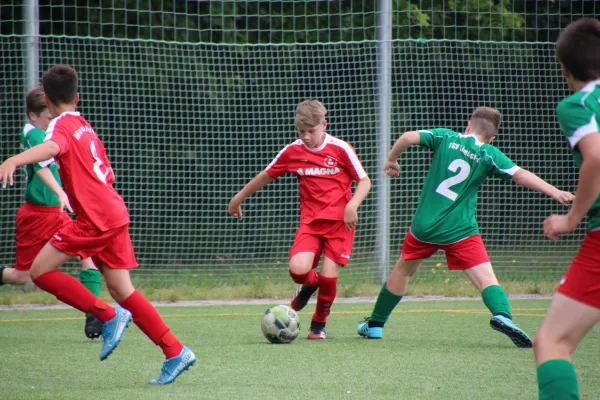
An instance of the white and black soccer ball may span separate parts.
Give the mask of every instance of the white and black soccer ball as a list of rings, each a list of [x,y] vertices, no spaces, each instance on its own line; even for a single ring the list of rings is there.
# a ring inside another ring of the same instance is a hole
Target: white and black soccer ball
[[[289,343],[296,339],[300,331],[300,323],[297,312],[285,305],[277,305],[268,309],[264,314],[262,318],[261,325],[262,331],[265,337],[272,343]]]

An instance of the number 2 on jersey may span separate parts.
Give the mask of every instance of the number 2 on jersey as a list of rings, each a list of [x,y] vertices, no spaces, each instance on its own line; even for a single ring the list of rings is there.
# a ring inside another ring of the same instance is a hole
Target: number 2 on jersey
[[[96,146],[94,141],[92,140],[90,143],[90,148],[92,155],[95,160],[95,162],[93,168],[95,173],[100,180],[101,181],[105,184],[107,183],[107,177],[110,172],[108,168],[105,166],[105,172],[103,172],[101,167],[105,165],[102,163],[97,154]]]
[[[470,171],[470,165],[465,161],[461,159],[457,159],[452,161],[448,167],[448,170],[455,172],[459,170],[458,174],[446,179],[440,183],[436,190],[436,192],[448,198],[454,202],[459,194],[449,189],[453,186],[462,182],[468,178]]]

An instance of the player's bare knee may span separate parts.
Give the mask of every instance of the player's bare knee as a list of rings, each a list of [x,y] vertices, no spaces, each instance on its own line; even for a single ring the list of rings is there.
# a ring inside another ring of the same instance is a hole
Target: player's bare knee
[[[27,283],[28,282],[30,278],[29,273],[28,271],[15,271],[17,272],[14,276],[14,282],[19,285],[23,285]]]
[[[42,270],[40,265],[34,262],[29,271],[29,276],[32,280],[37,278],[43,274],[43,270]]]
[[[543,327],[538,332],[533,342],[533,346],[534,352],[542,352],[550,349],[554,352],[558,352],[562,354],[571,354],[575,349],[577,344],[575,339],[567,332],[560,333],[556,331],[551,331]]]
[[[404,262],[400,262],[395,265],[395,269],[398,273],[400,275],[405,277],[412,278],[416,273],[418,269],[419,265],[420,264],[403,261]]]
[[[123,301],[126,297],[122,290],[121,289],[118,285],[110,285],[107,281],[107,288],[112,298],[118,302]]]
[[[311,270],[312,266],[310,265],[304,265],[300,263],[292,262],[290,262],[289,269],[289,271],[293,273],[298,275],[302,275],[307,273]]]
[[[131,281],[123,278],[125,278],[125,276],[120,277],[123,279],[118,279],[120,275],[110,275],[105,275],[106,285],[110,295],[116,301],[120,303],[130,296],[135,290]]]

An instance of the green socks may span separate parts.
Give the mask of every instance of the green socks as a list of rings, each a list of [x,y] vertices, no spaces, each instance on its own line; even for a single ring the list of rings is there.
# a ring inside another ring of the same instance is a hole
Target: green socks
[[[100,271],[93,269],[86,270],[80,270],[80,282],[93,294],[98,297],[100,294],[101,275]],[[85,317],[89,317],[91,314],[87,313]]]
[[[505,292],[500,286],[496,285],[492,285],[487,287],[483,290],[481,294],[484,302],[486,306],[494,316],[497,315],[502,315],[510,319],[512,319],[509,302],[507,296]]]
[[[374,309],[369,321],[381,323],[377,325],[383,326],[384,323],[386,323],[393,310],[398,304],[401,300],[403,296],[396,295],[390,292],[387,288],[385,283],[384,283],[377,299]]]
[[[540,365],[537,370],[538,385],[539,391],[539,400],[578,400],[580,399],[577,379],[573,365],[569,361],[561,359],[555,359],[544,362]]]

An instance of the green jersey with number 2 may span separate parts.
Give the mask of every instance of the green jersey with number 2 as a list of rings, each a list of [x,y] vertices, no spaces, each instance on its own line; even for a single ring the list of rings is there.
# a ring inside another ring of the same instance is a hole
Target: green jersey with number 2
[[[418,207],[411,226],[411,232],[419,241],[438,244],[450,244],[479,233],[475,215],[479,188],[489,176],[496,176],[506,180],[511,180],[513,175],[519,170],[518,166],[493,145],[481,143],[474,135],[464,135],[451,130],[438,128],[420,131],[420,145],[433,151],[434,155],[419,199]]]
[[[574,157],[576,166],[580,169],[583,159],[578,147],[578,143],[584,136],[600,132],[600,80],[589,83],[580,91],[566,98],[559,103],[556,110],[558,120],[562,130],[566,136]],[[587,230],[593,230],[600,229],[600,197],[598,197],[588,212],[588,217]]]

